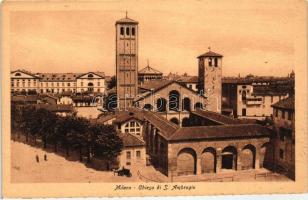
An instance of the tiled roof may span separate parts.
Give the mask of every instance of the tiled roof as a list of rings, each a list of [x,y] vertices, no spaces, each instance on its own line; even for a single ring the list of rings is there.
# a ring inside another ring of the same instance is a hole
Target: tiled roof
[[[160,115],[150,111],[144,111],[144,118],[149,121],[157,128],[158,128],[163,137],[168,138],[180,127],[178,126],[173,123],[169,121],[165,118],[161,116]]]
[[[264,76],[250,76],[246,77],[222,77],[222,83],[225,84],[229,83],[240,84],[244,84],[261,83],[287,83],[294,84],[294,79],[287,77],[282,77]]]
[[[294,110],[295,104],[295,98],[296,97],[292,96],[290,97],[289,97],[285,99],[283,99],[272,105],[272,107],[277,108],[287,109],[290,110]]]
[[[72,95],[72,100],[75,102],[94,102],[95,98],[95,96],[81,95],[74,95],[73,97]]]
[[[139,87],[146,90],[154,90],[154,91],[158,89],[168,85],[169,84],[173,82],[172,80],[150,80],[152,81],[148,81],[144,83],[144,84]]]
[[[122,123],[128,121],[132,119],[136,119],[140,121],[144,120],[143,119],[143,113],[141,112],[136,112],[123,111],[121,112],[120,112],[116,114],[116,119],[112,122],[115,123]]]
[[[105,76],[104,72],[89,72],[85,73],[37,73],[36,75],[40,77],[41,79],[41,81],[49,82],[54,81],[62,81],[71,82],[76,81],[77,78],[81,76],[86,74],[91,73],[95,74],[101,77],[103,77]]]
[[[122,23],[126,24],[124,23],[129,24],[138,24],[138,22],[134,20],[127,17],[126,18],[122,18],[122,19],[116,21],[116,24],[120,24],[118,23],[124,24]]]
[[[231,125],[209,126],[186,127],[183,127],[174,133],[169,139],[170,141],[183,140],[194,140],[207,139],[211,140],[216,139],[239,138],[246,137],[267,137],[271,136],[271,131],[268,129],[260,125],[252,124],[239,124],[237,125]]]
[[[11,74],[13,73],[20,72],[34,77],[35,78],[40,78],[40,77],[33,73],[29,71],[22,69],[17,69],[19,70],[12,71]]]
[[[268,95],[266,96],[273,95],[285,95],[291,92],[291,91],[294,86],[295,85],[287,84],[272,84],[270,85],[254,85],[253,87],[253,91],[252,95],[257,95],[255,96],[262,95]]]
[[[209,111],[198,109],[196,111],[192,111],[192,114],[194,114],[208,119],[212,121],[214,121],[220,124],[237,124],[241,123],[237,120],[223,115],[215,112]]]
[[[197,57],[197,58],[206,57],[224,57],[222,55],[211,51],[207,52]]]
[[[143,75],[145,74],[150,75],[152,74],[157,75],[162,75],[163,73],[149,66],[146,66],[146,67],[138,71],[138,74]]]
[[[176,79],[176,81],[186,83],[198,83],[198,76],[181,76],[180,78]]]
[[[96,121],[99,123],[103,123],[112,119],[115,119],[116,117],[116,115],[114,114],[110,114],[108,115],[100,116]]]
[[[78,78],[84,75],[88,74],[92,73],[90,74],[94,74],[101,77],[101,78],[105,78],[105,73],[103,72],[89,72],[81,74],[78,76],[76,77]]]
[[[132,147],[141,146],[145,146],[145,142],[140,138],[139,138],[136,136],[132,134],[128,133],[122,133],[124,134],[120,134],[120,138],[121,138],[123,142],[123,146],[126,147]]]
[[[49,82],[52,81],[68,81],[66,82],[74,81],[77,79],[75,78],[81,74],[79,73],[38,73],[37,75],[41,77],[41,81]]]

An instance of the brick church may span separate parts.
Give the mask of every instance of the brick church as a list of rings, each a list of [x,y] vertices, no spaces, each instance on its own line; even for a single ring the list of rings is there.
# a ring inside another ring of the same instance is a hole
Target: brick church
[[[271,141],[272,130],[258,124],[247,124],[240,120],[221,115],[222,71],[222,60],[223,56],[210,50],[198,57],[198,91],[193,90],[180,82],[168,80],[149,80],[138,86],[138,22],[127,17],[116,21],[116,66],[118,109],[131,108],[130,111],[118,111],[118,113],[127,112],[129,116],[138,115],[138,122],[142,127],[142,139],[144,140],[147,160],[160,171],[167,176],[201,175],[211,173],[220,173],[224,170],[238,171],[252,169],[258,170],[264,167],[270,168],[273,164],[274,153]]]

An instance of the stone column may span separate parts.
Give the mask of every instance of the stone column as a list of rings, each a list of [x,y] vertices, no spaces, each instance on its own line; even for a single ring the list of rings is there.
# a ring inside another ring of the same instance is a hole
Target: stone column
[[[222,155],[221,157],[222,149],[220,148],[219,147],[216,151],[216,173],[220,173],[221,172],[222,162]]]
[[[152,140],[152,153],[155,153],[155,148],[156,150],[155,143],[156,129],[157,128],[153,127],[153,132],[152,137],[153,135]]]
[[[202,173],[201,166],[201,158],[199,157],[197,157],[197,161],[196,166],[197,170],[196,168],[196,174],[199,175]]]
[[[256,170],[260,169],[260,148],[258,147],[256,147],[255,161],[254,165],[255,163],[255,168]]]
[[[236,168],[234,169],[238,171],[242,170],[241,155],[241,153],[242,149],[240,148],[237,149],[237,154],[236,158],[235,163],[234,163]]]

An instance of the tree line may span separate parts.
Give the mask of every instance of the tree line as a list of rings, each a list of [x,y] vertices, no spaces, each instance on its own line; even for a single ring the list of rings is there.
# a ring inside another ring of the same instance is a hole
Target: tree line
[[[12,105],[11,112],[11,121],[12,133],[17,133],[17,136],[20,140],[20,134],[24,134],[27,143],[30,137],[34,138],[35,145],[38,137],[40,138],[43,144],[43,148],[47,148],[47,144],[53,145],[54,151],[57,152],[59,146],[65,149],[66,156],[70,156],[70,150],[78,151],[80,161],[83,161],[83,156],[85,155],[88,163],[91,162],[91,157],[94,157],[108,161],[114,160],[121,152],[123,145],[122,141],[116,132],[114,126],[92,123],[89,120],[73,115],[62,117],[48,110],[41,108],[37,109],[33,106],[22,106]]]

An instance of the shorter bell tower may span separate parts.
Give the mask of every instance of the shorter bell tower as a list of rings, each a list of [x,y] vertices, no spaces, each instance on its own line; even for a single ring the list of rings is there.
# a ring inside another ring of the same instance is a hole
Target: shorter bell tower
[[[197,57],[198,59],[198,89],[199,93],[204,95],[207,99],[207,102],[206,109],[210,111],[221,113],[221,105],[222,83],[222,58],[223,56],[219,54],[212,51],[211,50],[209,46],[209,51]]]

